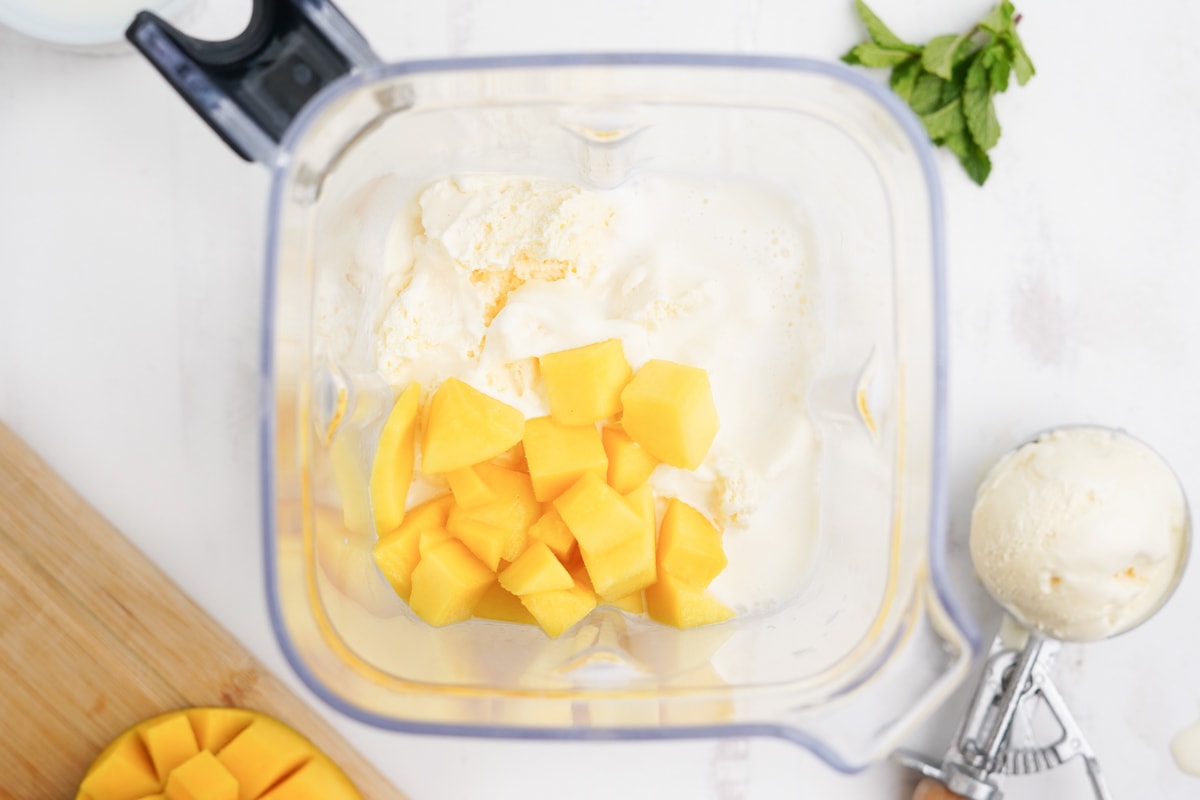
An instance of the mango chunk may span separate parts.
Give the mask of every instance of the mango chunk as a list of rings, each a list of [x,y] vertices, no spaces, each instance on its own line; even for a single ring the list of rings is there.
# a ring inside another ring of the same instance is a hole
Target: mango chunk
[[[643,521],[630,507],[621,496],[593,472],[588,472],[554,501],[554,506],[574,536],[586,563],[590,556],[594,558],[621,544],[634,539],[643,532]]]
[[[456,505],[468,509],[484,505],[497,499],[495,494],[475,468],[468,466],[447,473],[446,477]]]
[[[541,514],[541,506],[536,499],[529,476],[491,464],[479,464],[474,468],[496,497],[495,501],[470,509],[455,506],[450,512],[446,525],[447,530],[460,540],[484,563],[492,570],[498,569],[500,560],[512,561],[522,553],[528,541],[528,529]]]
[[[186,715],[194,731],[200,749],[218,752],[229,742],[250,725],[253,719],[253,714],[244,710],[231,708],[197,708],[187,710]]]
[[[423,557],[434,547],[449,539],[456,538],[444,528],[427,528],[421,531],[418,544],[418,549],[419,555]]]
[[[433,548],[423,556],[412,574],[412,589],[409,604],[413,611],[431,625],[442,626],[469,618],[475,606],[495,579],[494,573],[484,564],[461,542],[455,539],[450,539]]]
[[[404,519],[400,525],[393,533],[406,532],[412,530],[420,531],[426,528],[445,528],[450,511],[455,505],[454,497],[450,494],[445,494],[426,501],[406,511]]]
[[[239,800],[239,794],[241,798],[256,798],[257,794],[239,793],[239,781],[210,751],[200,751],[170,774],[166,782],[165,793],[166,800]]]
[[[527,471],[527,463],[524,451],[523,443],[519,442],[508,450],[496,457],[490,460],[490,463],[506,468],[519,471]]]
[[[651,360],[642,366],[623,390],[621,396],[623,407],[622,426],[627,434],[654,457],[672,466],[693,470],[701,465],[718,431],[718,419],[707,372],[699,368],[662,360]]]
[[[521,441],[525,423],[524,416],[520,411],[477,390],[457,378],[448,378],[434,393],[429,404],[429,416],[422,440],[422,470],[428,474],[445,473],[499,456]]]
[[[521,596],[521,602],[529,611],[546,634],[552,638],[556,638],[583,619],[596,607],[595,595],[590,586],[577,578],[571,589],[538,593]]]
[[[658,464],[658,460],[638,444],[621,429],[609,426],[604,428],[601,433],[602,441],[608,460],[607,482],[619,493],[626,494],[646,482]]]
[[[333,798],[343,798],[358,797],[357,791],[346,775],[328,759],[321,758],[310,761],[265,794],[259,800],[333,800]]]
[[[608,461],[600,435],[593,425],[573,426],[560,424],[549,416],[527,420],[523,440],[530,475],[536,498],[545,503],[556,498],[587,472],[593,472],[603,479],[607,477]]]
[[[676,498],[671,498],[664,515],[659,537],[657,558],[659,568],[698,589],[704,589],[727,565],[721,534],[699,511]]]
[[[588,425],[618,414],[621,410],[621,392],[632,376],[632,370],[625,357],[620,339],[611,339],[606,341],[545,355],[539,358],[540,372],[545,385],[552,417],[562,425]]]
[[[645,613],[645,606],[643,592],[638,591],[604,604],[632,614],[641,614]]]
[[[150,724],[139,728],[139,734],[146,748],[160,781],[164,781],[173,770],[194,756],[200,751],[193,728],[186,716],[176,715],[155,720]]]
[[[668,573],[660,571],[656,582],[645,590],[645,605],[650,617],[660,622],[680,628],[689,628],[724,621],[733,617],[733,612],[703,590],[691,586]]]
[[[377,535],[382,536],[400,525],[404,517],[408,491],[412,482],[415,453],[415,436],[421,390],[418,384],[412,382],[400,395],[395,402],[382,430],[374,458],[369,488]]]
[[[272,719],[259,716],[217,754],[217,759],[237,781],[237,800],[255,800],[275,783],[310,759],[313,752],[312,745],[289,728]]]
[[[541,592],[567,590],[573,587],[575,582],[554,554],[544,543],[534,542],[508,567],[497,576],[502,587],[518,597]]]
[[[520,599],[505,589],[498,583],[493,583],[476,605],[473,613],[475,617],[491,620],[528,624],[536,624],[536,621],[522,603]]]
[[[551,505],[539,519],[528,530],[530,539],[543,542],[561,561],[566,562],[575,551],[576,543],[574,536],[556,509]]]
[[[153,765],[141,739],[135,735],[125,735],[112,744],[100,757],[80,784],[80,793],[89,795],[97,800],[123,800],[130,797],[139,797],[152,794],[160,789],[160,783]]]
[[[407,601],[411,593],[411,579],[412,573],[420,559],[420,542],[425,529],[411,527],[405,530],[398,530],[378,540],[373,547],[372,555],[379,570],[400,597]]]
[[[655,515],[654,496],[650,487],[643,485],[629,494],[624,499],[641,520],[641,529],[637,536],[610,549],[599,553],[583,552],[583,559],[591,582],[597,595],[606,602],[613,602],[637,592],[654,583],[657,574],[655,536]]]

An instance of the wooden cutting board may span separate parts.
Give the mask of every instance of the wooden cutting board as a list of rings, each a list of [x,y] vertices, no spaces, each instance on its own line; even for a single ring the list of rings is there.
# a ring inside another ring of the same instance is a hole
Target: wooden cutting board
[[[73,797],[83,773],[104,745],[129,726],[164,711],[193,706],[239,706],[267,713],[297,728],[341,766],[368,800],[391,800],[403,797],[304,702],[284,686],[64,482],[13,433],[0,424],[0,798],[20,800]]]

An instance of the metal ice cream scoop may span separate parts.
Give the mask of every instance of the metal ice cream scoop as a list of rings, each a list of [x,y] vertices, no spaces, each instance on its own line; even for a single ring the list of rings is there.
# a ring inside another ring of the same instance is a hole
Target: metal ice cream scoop
[[[1100,800],[1111,800],[1097,758],[1049,675],[1060,646],[1060,641],[1007,623],[992,643],[980,683],[948,749],[939,762],[908,751],[897,752],[893,757],[896,761],[921,773],[927,779],[920,784],[913,800],[955,800],[1001,800],[1002,796],[996,777],[1006,775],[1026,775],[1053,769],[1077,757],[1083,758],[1094,794]],[[1158,601],[1148,606],[1142,618],[1111,633],[1115,636],[1141,624],[1161,608],[1178,583],[1178,573]],[[1193,525],[1184,500],[1185,524],[1178,571],[1182,571]],[[1021,721],[1029,730],[1022,733],[1032,744],[1018,744],[1013,725]],[[1035,710],[1043,710],[1036,731],[1032,723]],[[1020,446],[1037,445],[1044,433]]]

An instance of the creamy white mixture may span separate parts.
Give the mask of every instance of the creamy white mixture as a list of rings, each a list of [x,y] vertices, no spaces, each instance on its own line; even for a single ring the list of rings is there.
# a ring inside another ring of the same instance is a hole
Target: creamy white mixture
[[[724,527],[729,567],[712,585],[712,592],[739,612],[766,609],[795,594],[807,567],[817,526],[816,458],[818,446],[805,404],[818,341],[808,304],[812,288],[805,228],[784,196],[759,186],[648,176],[603,193],[539,178],[471,175],[440,180],[424,189],[393,222],[384,247],[387,305],[373,337],[378,371],[395,387],[417,380],[427,394],[452,375],[535,416],[547,413],[534,359],[546,353],[618,337],[634,369],[652,357],[703,367],[709,373],[721,426],[706,462],[694,473],[660,465],[650,480],[661,496],[677,496],[696,506]],[[412,497],[444,491],[421,478]]]
[[[1025,624],[1057,638],[1079,641],[1102,639],[1133,627],[1154,611],[1174,585],[1186,551],[1188,516],[1184,495],[1173,472],[1154,452],[1133,438],[1108,429],[1081,427],[1053,431],[1007,455],[993,468],[979,489],[971,523],[970,547],[977,574],[992,595]]]

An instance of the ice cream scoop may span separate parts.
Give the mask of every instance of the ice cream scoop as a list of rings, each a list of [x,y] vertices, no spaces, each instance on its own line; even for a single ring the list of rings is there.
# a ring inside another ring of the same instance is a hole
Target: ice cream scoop
[[[1022,645],[1014,642],[1012,631],[1002,630],[993,642],[979,687],[950,747],[939,764],[912,753],[897,753],[896,760],[925,774],[916,796],[999,800],[1002,796],[994,775],[1025,774],[1051,769],[1077,756],[1083,758],[1096,798],[1109,800],[1098,761],[1050,678],[1049,669],[1060,645],[1056,640],[1091,641],[1124,633],[1152,616],[1168,599],[1182,576],[1191,537],[1190,517],[1185,496],[1174,473],[1154,451],[1130,435],[1109,428],[1074,426],[1042,433],[1002,457],[980,485],[972,517],[970,549],[978,577],[995,599],[1029,630]],[[1013,721],[1023,703],[1041,703],[1058,724],[1061,734],[1054,742],[1017,747],[1012,734]]]
[[[996,464],[979,487],[971,522],[970,549],[977,575],[992,596],[1025,626],[1054,638],[1075,641],[1099,640],[1131,629],[1159,608],[1178,582],[1187,551],[1188,511],[1182,488],[1168,465],[1146,445],[1125,433],[1105,428],[1079,426],[1048,431],[1007,454]]]

